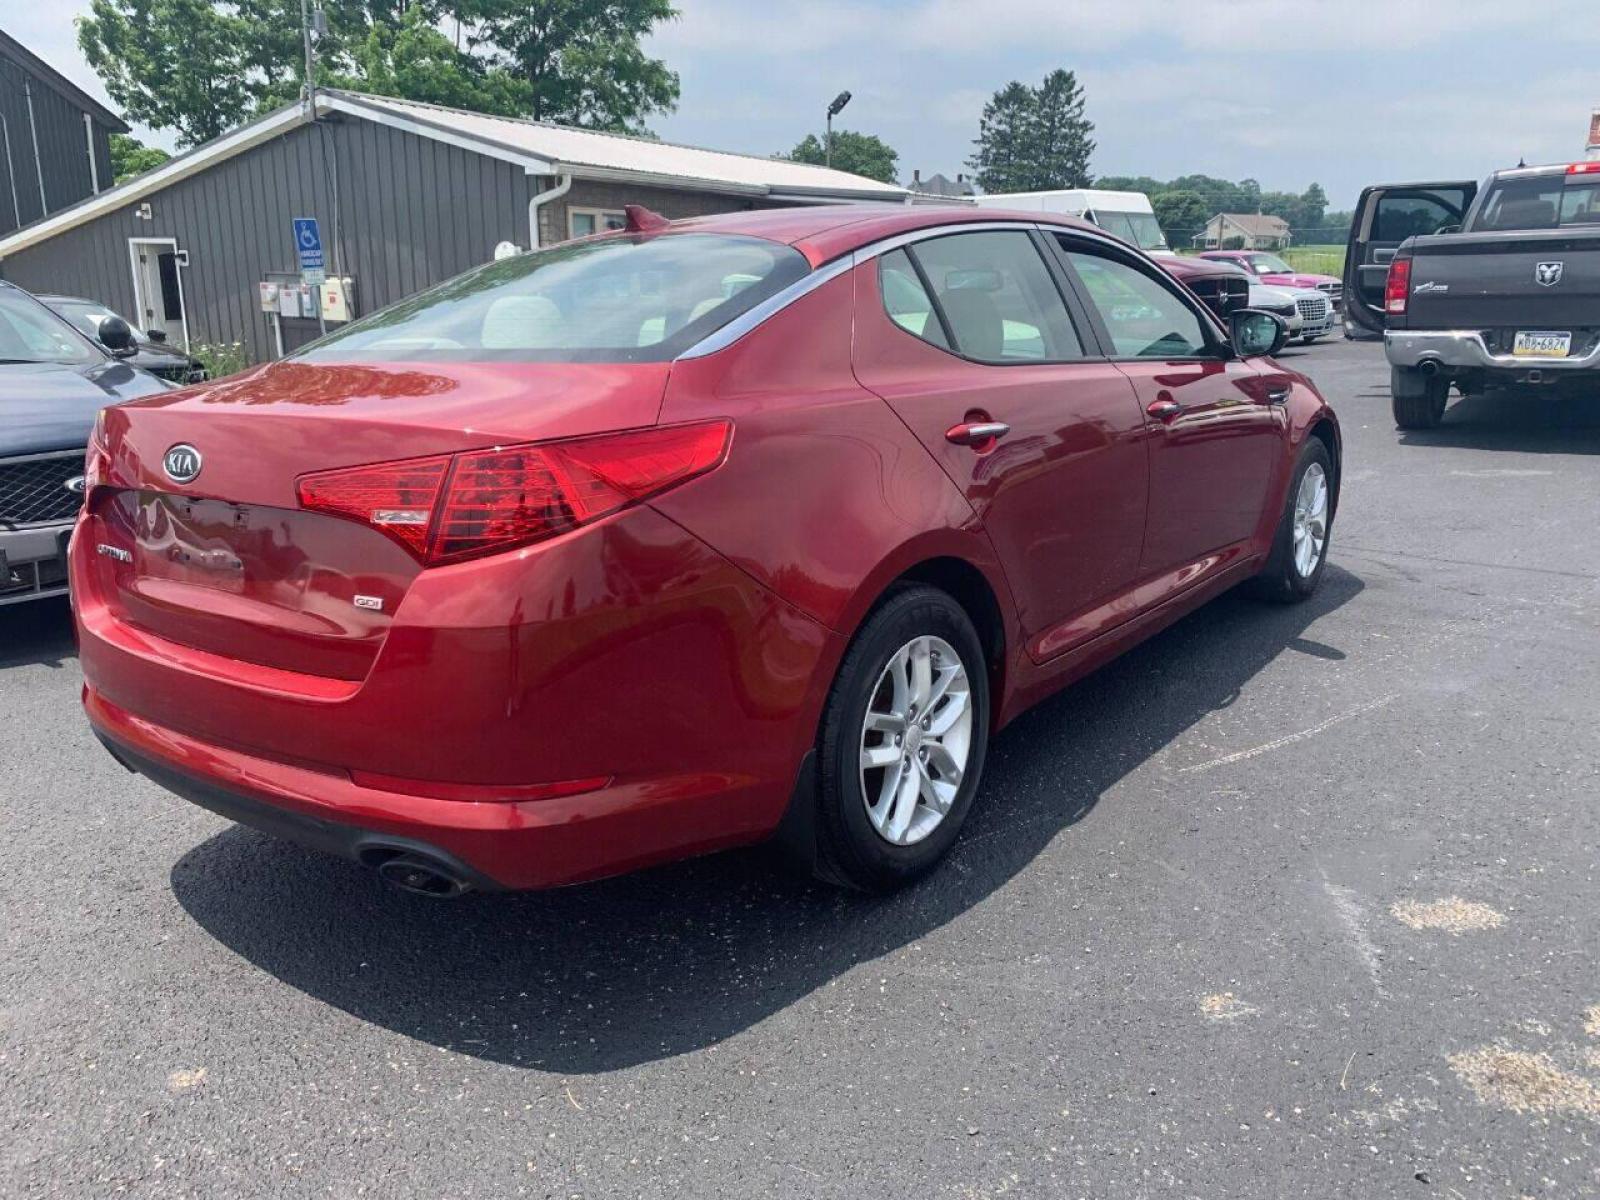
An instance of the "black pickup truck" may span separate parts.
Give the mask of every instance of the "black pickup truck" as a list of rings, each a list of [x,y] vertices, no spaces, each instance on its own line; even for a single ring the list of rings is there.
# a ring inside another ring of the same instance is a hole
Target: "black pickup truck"
[[[1498,171],[1480,186],[1463,182],[1393,185],[1365,189],[1358,205],[1347,255],[1345,288],[1347,329],[1382,334],[1390,367],[1394,420],[1401,429],[1432,428],[1442,419],[1452,386],[1464,395],[1499,386],[1600,392],[1600,161]]]

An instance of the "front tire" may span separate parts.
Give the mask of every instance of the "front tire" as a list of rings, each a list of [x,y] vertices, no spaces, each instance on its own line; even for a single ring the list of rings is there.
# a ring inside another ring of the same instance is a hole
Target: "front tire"
[[[1318,438],[1308,437],[1299,454],[1268,560],[1255,582],[1259,596],[1278,603],[1299,603],[1309,598],[1319,586],[1326,563],[1335,503],[1335,475],[1327,446]]]
[[[862,626],[843,660],[825,708],[818,744],[818,875],[865,891],[884,892],[900,887],[930,870],[952,846],[971,806],[982,773],[989,729],[989,680],[983,647],[968,615],[950,595],[925,585],[905,585],[893,590]]]

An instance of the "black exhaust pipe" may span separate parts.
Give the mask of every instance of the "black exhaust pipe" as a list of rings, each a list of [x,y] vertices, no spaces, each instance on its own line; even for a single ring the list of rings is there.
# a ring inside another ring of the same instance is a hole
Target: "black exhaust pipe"
[[[404,892],[434,899],[455,899],[470,891],[471,884],[445,864],[413,852],[404,852],[387,858],[377,865],[377,872],[384,881]]]

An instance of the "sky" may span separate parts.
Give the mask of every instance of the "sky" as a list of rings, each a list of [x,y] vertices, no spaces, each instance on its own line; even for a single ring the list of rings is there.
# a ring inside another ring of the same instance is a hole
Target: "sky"
[[[683,90],[677,112],[650,118],[650,128],[667,140],[760,154],[785,150],[822,125],[825,106],[842,89],[854,96],[835,126],[878,134],[899,152],[900,175],[965,172],[984,101],[1013,78],[1034,84],[1058,66],[1074,70],[1083,84],[1098,146],[1090,165],[1096,175],[1144,174],[1164,179],[1191,173],[1258,180],[1266,190],[1298,191],[1321,182],[1335,208],[1349,207],[1367,182],[1480,177],[1496,167],[1582,157],[1589,111],[1600,103],[1600,29],[1591,0],[1546,0],[1531,10],[1499,0],[1203,0],[677,0],[682,16],[648,38],[647,49],[679,73]],[[88,0],[6,6],[3,28],[100,99],[105,93],[77,49],[72,19],[88,10]],[[170,136],[136,131],[170,147]]]

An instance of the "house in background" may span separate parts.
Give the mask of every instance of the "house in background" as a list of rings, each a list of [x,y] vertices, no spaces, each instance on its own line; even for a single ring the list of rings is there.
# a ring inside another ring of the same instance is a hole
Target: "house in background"
[[[971,180],[963,174],[958,174],[953,182],[941,173],[936,173],[924,180],[919,170],[913,172],[913,177],[910,187],[914,200],[935,199],[963,200],[972,198],[975,194],[975,187]]]
[[[122,184],[0,238],[0,275],[28,289],[91,296],[185,347],[194,342],[241,342],[252,362],[276,357],[319,335],[319,316],[332,321],[375,310],[492,259],[504,242],[525,250],[623,226],[625,203],[639,203],[672,218],[775,206],[863,201],[904,204],[907,189],[824,167],[502,117],[358,93],[318,89],[314,117],[304,102],[285,106]],[[300,284],[292,223],[297,217],[318,219],[329,282],[320,299]]]
[[[123,121],[7,34],[0,30],[0,236],[110,187],[113,181],[109,145],[109,134],[129,131]]]
[[[1200,233],[1194,236],[1193,245],[1199,249],[1282,250],[1292,242],[1289,224],[1281,217],[1264,214],[1222,214],[1214,215]]]

